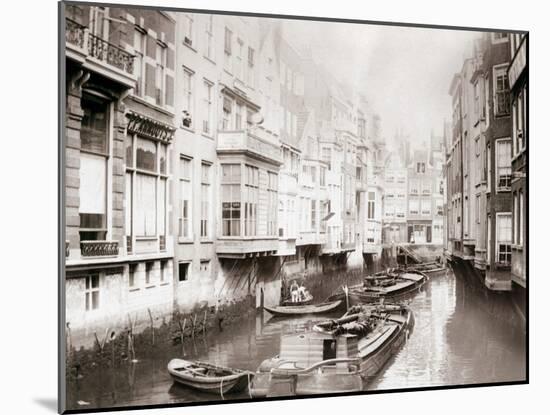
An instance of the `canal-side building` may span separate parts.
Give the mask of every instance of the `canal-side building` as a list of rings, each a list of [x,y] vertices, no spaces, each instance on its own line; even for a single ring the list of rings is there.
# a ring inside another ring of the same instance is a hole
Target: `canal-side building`
[[[443,136],[438,136],[432,132],[431,136],[430,153],[430,164],[433,168],[432,205],[432,243],[438,245],[443,245],[444,224],[444,188],[445,186],[443,174],[444,154],[444,140]]]
[[[381,260],[382,248],[382,221],[383,217],[384,179],[384,165],[386,154],[386,148],[384,140],[381,133],[381,117],[377,114],[371,113],[368,121],[368,136],[366,154],[367,190],[365,200],[366,209],[364,210],[366,215],[366,224],[364,228],[364,236],[362,245],[363,257],[368,268],[372,267]]]
[[[528,132],[528,67],[527,60],[528,34],[510,33],[511,62],[508,71],[508,78],[511,94],[512,128],[512,176],[511,185],[513,202],[512,209],[512,263],[511,267],[512,279],[512,289],[518,288],[521,293],[527,286],[527,271],[526,267],[527,255],[527,213],[528,209],[527,176],[527,168],[528,162],[527,158]]]
[[[408,185],[407,181],[408,171],[406,162],[403,158],[402,153],[395,151],[388,152],[385,162],[384,175],[383,217],[382,234],[382,239],[385,246],[391,247],[394,245],[408,243],[407,232]]]
[[[170,169],[169,154],[173,142],[174,128],[173,90],[174,78],[175,19],[168,13],[137,9],[129,10],[111,7],[78,5],[67,5],[65,10],[66,60],[65,208],[66,218],[66,321],[71,334],[72,345],[91,344],[95,330],[109,328],[116,330],[126,324],[128,315],[137,316],[137,324],[145,322],[148,312],[156,316],[171,312],[173,295],[172,290],[172,233],[168,225]]]
[[[512,238],[511,157],[512,151],[510,97],[507,71],[510,59],[509,35],[505,33],[486,33],[474,43],[473,56],[465,60],[461,71],[456,74],[451,84],[450,93],[453,98],[453,143],[447,149],[447,172],[449,225],[448,232],[450,245],[448,251],[452,257],[467,262],[477,270],[483,283],[491,290],[506,291],[511,290],[511,274]]]
[[[440,175],[435,169],[430,162],[430,150],[413,150],[412,156],[409,165],[407,166],[408,190],[407,235],[408,242],[412,244],[439,244],[443,241],[434,241],[433,236],[433,222],[434,218],[433,205],[433,198],[435,179]]]

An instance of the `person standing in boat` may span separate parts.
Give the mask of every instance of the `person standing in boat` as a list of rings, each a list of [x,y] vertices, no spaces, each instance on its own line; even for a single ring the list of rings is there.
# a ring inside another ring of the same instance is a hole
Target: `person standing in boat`
[[[298,302],[299,296],[299,287],[295,279],[293,281],[290,287],[291,301],[295,303],[296,302]]]

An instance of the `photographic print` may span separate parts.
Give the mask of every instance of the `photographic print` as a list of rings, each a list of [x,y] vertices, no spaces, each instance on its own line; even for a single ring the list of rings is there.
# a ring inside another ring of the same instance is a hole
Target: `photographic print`
[[[279,16],[66,1],[60,3],[60,35],[60,411],[75,412],[356,394],[465,386],[527,383],[528,151],[528,32],[358,21],[313,17]]]

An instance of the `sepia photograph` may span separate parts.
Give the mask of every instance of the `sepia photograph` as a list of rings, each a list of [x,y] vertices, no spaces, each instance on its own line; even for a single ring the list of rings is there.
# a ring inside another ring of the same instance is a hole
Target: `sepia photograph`
[[[62,1],[59,5],[60,137],[59,409],[62,413],[246,402],[463,387],[528,384],[528,256],[529,32],[502,28],[472,28],[222,11]]]

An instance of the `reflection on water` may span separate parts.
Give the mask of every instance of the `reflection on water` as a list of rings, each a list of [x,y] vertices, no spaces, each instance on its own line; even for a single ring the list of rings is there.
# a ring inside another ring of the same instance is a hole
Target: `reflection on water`
[[[517,320],[507,297],[488,296],[486,292],[469,286],[450,272],[446,275],[432,278],[421,292],[409,301],[415,315],[415,327],[408,341],[369,385],[367,389],[385,389],[525,380],[525,331]],[[146,356],[140,356],[137,364],[125,364],[118,368],[100,370],[69,386],[69,408],[81,408],[175,403],[210,400],[221,400],[219,396],[196,392],[173,384],[166,370],[167,361],[175,357],[208,361],[215,364],[254,371],[263,360],[277,354],[281,332],[288,332],[313,323],[310,317],[287,319],[273,319],[267,313],[249,319],[205,338],[199,337],[176,346],[158,346]],[[248,393],[244,392],[231,398],[248,398]],[[78,406],[78,400],[90,403],[90,406]]]

